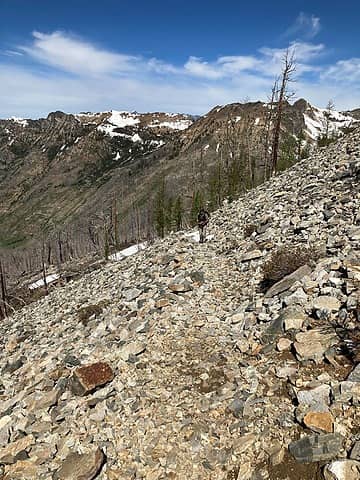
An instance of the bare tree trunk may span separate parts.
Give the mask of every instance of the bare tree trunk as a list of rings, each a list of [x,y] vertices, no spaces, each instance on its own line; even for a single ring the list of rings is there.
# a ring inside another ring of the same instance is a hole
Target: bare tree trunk
[[[264,154],[264,160],[265,158],[264,167],[264,174],[265,180],[269,178],[271,171],[269,167],[270,142],[270,134],[272,125],[274,109],[274,103],[276,100],[278,89],[278,79],[275,79],[270,98],[268,104],[271,108],[268,108],[265,122],[265,131]]]
[[[119,228],[118,221],[118,212],[116,196],[114,193],[113,197],[112,216],[113,231],[114,235],[114,239],[116,250],[120,250]]]
[[[7,300],[6,285],[5,274],[2,262],[0,260],[0,282],[1,286],[2,302],[2,312],[5,319],[8,315],[7,306]]]
[[[63,247],[61,237],[61,232],[59,232],[58,235],[58,242],[59,260],[60,264],[64,263]]]
[[[46,271],[45,254],[45,244],[43,241],[42,250],[42,272],[44,287],[46,294],[47,296],[49,292],[48,290],[47,277]]]
[[[278,158],[279,145],[281,129],[282,118],[283,114],[284,102],[290,98],[291,94],[288,93],[288,84],[292,79],[292,75],[296,68],[294,57],[294,53],[290,54],[289,50],[287,50],[283,58],[283,69],[281,77],[281,86],[279,91],[279,95],[277,107],[277,111],[275,120],[273,140],[272,148],[271,163],[271,170],[272,174],[276,172],[277,168]]]

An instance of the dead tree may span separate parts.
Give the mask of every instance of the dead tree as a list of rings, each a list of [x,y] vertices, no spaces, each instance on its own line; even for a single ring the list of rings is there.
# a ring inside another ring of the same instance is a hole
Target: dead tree
[[[271,170],[272,174],[276,172],[277,168],[278,158],[280,139],[281,127],[285,102],[289,100],[294,94],[288,91],[289,82],[293,81],[293,75],[296,69],[296,64],[293,50],[291,53],[288,48],[282,60],[283,66],[282,72],[280,78],[280,88],[278,89],[276,113],[273,135],[271,158]]]
[[[264,131],[265,129],[264,138],[264,178],[267,180],[271,173],[271,169],[269,168],[271,151],[270,145],[271,129],[272,127],[275,108],[275,103],[277,98],[278,88],[278,84],[279,80],[277,77],[274,82],[270,97],[269,95],[267,106],[266,104],[267,110],[265,116],[265,120]]]
[[[325,135],[326,140],[330,139],[329,138],[330,122],[331,115],[335,108],[335,104],[334,104],[333,100],[330,99],[326,107],[325,118],[326,118]]]
[[[2,301],[2,308],[0,311],[2,314],[5,319],[8,315],[7,304],[7,294],[6,287],[5,272],[2,263],[0,259],[0,282]]]
[[[120,250],[119,226],[119,218],[117,202],[116,194],[114,193],[113,195],[111,212],[112,220],[112,225],[114,241],[116,250]]]
[[[45,255],[46,251],[45,242],[43,242],[42,247],[42,251],[41,255],[42,259],[42,272],[44,287],[46,295],[49,293],[48,288],[47,279],[46,266]]]

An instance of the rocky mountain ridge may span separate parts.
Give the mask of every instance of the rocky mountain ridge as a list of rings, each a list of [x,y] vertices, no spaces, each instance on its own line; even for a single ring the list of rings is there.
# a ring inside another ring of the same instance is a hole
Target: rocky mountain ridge
[[[245,138],[250,128],[253,142],[258,143],[269,106],[260,102],[245,104],[233,104],[215,108],[206,115],[197,119],[188,115],[159,113],[144,114],[116,111],[73,115],[60,112],[50,113],[46,119],[32,120],[18,119],[0,120],[0,245],[6,247],[23,245],[35,238],[39,239],[50,232],[96,218],[110,205],[114,194],[120,199],[123,232],[131,231],[134,207],[142,212],[140,217],[149,217],[145,208],[151,204],[160,178],[165,176],[170,179],[168,187],[174,194],[183,192],[185,198],[194,194],[191,189],[201,172],[194,173],[194,163],[202,163],[207,174],[218,160],[219,155],[225,158],[226,143],[229,121],[234,122],[234,135],[239,143],[246,143]],[[299,100],[292,106],[286,105],[283,129],[294,138],[304,131],[306,140],[312,144],[324,131],[326,122],[325,111],[314,107],[304,100]],[[351,117],[334,112],[329,120],[330,132],[338,132],[353,125],[355,120]],[[261,182],[263,175],[264,166],[260,152],[254,166],[254,182]],[[255,152],[261,148],[249,145],[243,147]]]
[[[360,279],[360,130],[358,129],[279,175],[212,214],[209,241],[198,245],[190,231],[173,234],[121,262],[110,262],[102,269],[56,290],[35,304],[26,307],[0,324],[0,364],[2,373],[0,387],[0,470],[3,480],[18,479],[124,479],[299,480],[358,480],[360,469],[360,376],[358,355]],[[275,282],[264,282],[265,272],[278,273],[279,267],[283,274]],[[286,263],[279,252],[286,250]]]

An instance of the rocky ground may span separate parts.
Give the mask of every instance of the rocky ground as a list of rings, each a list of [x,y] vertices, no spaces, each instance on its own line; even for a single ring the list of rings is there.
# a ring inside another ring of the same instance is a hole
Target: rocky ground
[[[358,363],[360,259],[360,131],[358,130],[213,214],[210,231],[215,237],[203,245],[193,242],[184,232],[167,237],[137,255],[107,266],[53,291],[50,295],[14,314],[0,325],[0,479],[23,479],[105,479],[258,480],[297,479],[360,480],[360,367]],[[274,282],[264,282],[264,272],[285,258],[289,263],[288,274]],[[285,256],[279,256],[278,247],[285,247]]]

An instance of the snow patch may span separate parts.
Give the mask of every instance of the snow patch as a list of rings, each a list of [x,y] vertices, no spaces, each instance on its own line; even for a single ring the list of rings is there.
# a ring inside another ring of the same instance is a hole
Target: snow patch
[[[164,145],[165,143],[165,141],[161,140],[151,140],[150,142],[150,146],[154,146],[158,148]]]
[[[126,135],[113,131],[117,128],[122,128],[136,125],[140,123],[139,114],[122,111],[118,111],[112,110],[110,117],[106,120],[104,124],[97,126],[98,130],[103,132],[108,135],[112,137],[118,136],[122,136]]]
[[[26,127],[28,125],[28,121],[25,119],[13,116],[8,120],[10,120],[24,127]]]
[[[150,124],[149,125],[150,128],[167,128],[175,130],[184,130],[191,126],[193,122],[190,120],[183,119],[179,119],[172,122],[159,122],[159,120],[155,120]]]
[[[196,243],[199,243],[200,239],[200,235],[199,231],[194,231],[196,232],[191,232],[185,233],[185,237],[189,238],[192,241]],[[214,237],[214,235],[210,234],[206,236],[206,241],[209,241],[213,239]]]
[[[113,254],[108,258],[111,260],[118,261],[122,260],[139,252],[147,248],[147,242],[141,242],[143,243],[136,244],[129,247]]]
[[[134,134],[131,138],[132,141],[135,142],[143,143],[143,141],[141,137],[140,138],[139,134],[135,133],[137,134]]]
[[[33,283],[29,285],[29,289],[32,290],[45,286],[44,279],[42,278]],[[48,285],[60,278],[60,275],[58,274],[53,274],[46,276],[46,281],[47,285]]]
[[[336,111],[327,112],[328,110],[315,107],[309,107],[305,113],[304,111],[304,118],[307,134],[314,140],[318,139],[318,137],[326,133],[328,123],[328,132],[330,135],[335,133],[340,134],[342,129],[350,126],[359,121]]]

